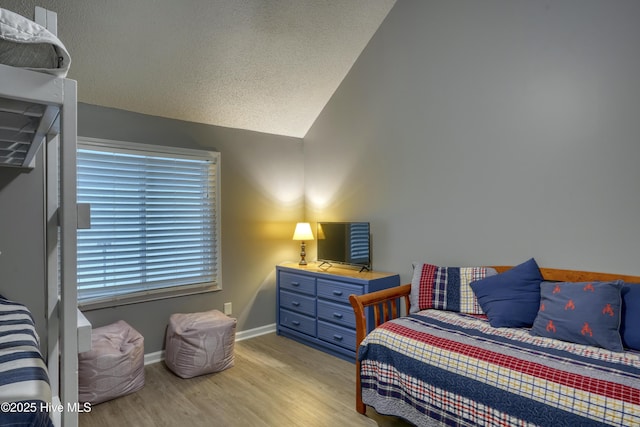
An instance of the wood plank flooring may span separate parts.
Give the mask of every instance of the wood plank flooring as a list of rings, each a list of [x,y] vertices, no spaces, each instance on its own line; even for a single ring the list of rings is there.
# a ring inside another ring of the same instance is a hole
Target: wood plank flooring
[[[354,426],[405,427],[411,424],[394,417],[381,416],[368,407],[366,417],[355,412],[355,365],[275,334],[270,334],[235,343],[235,366],[222,372],[189,379],[181,379],[169,371],[163,362],[149,365],[145,369],[145,387],[136,393],[94,406],[90,413],[80,413],[79,423],[81,427],[134,426],[138,427],[209,426],[223,427],[294,426],[315,427]]]

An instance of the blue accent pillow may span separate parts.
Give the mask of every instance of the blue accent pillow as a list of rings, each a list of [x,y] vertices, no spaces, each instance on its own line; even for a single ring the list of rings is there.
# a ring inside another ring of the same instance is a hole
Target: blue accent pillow
[[[622,315],[620,329],[620,333],[624,346],[636,350],[640,350],[640,284],[628,284],[624,283],[621,291],[622,299]]]
[[[532,257],[527,261],[512,268],[500,274],[476,281],[470,284],[482,309],[487,316],[492,327],[529,327],[533,324],[540,306],[540,284],[543,280],[536,261]]]
[[[618,352],[624,351],[619,330],[621,319],[622,300],[621,296],[622,280],[617,280],[610,282],[581,282],[577,283],[561,282],[541,282],[541,302],[539,311],[530,333],[534,335],[553,338],[574,343],[596,346]]]

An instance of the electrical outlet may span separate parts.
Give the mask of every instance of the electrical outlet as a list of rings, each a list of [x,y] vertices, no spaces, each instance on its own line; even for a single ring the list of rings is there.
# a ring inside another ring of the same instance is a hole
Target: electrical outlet
[[[226,302],[228,303],[224,303],[224,314],[227,315],[231,315],[232,313],[232,303],[230,302]]]

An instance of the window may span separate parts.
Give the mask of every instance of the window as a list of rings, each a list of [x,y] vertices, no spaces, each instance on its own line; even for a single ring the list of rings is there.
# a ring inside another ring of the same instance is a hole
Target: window
[[[220,289],[219,153],[79,138],[77,162],[78,188],[78,202],[91,204],[91,229],[78,230],[78,299],[81,306],[96,305],[103,306]]]

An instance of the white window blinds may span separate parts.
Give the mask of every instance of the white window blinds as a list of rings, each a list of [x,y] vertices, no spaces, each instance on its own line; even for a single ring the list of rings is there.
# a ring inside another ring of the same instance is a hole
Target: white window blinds
[[[91,144],[81,142],[78,149],[78,203],[89,203],[91,207],[91,229],[78,230],[78,298],[80,303],[135,298],[143,299],[165,293],[180,293],[219,288],[219,228],[218,153],[188,151],[191,155],[153,151],[147,146],[135,145],[135,149],[124,149],[106,144]]]

